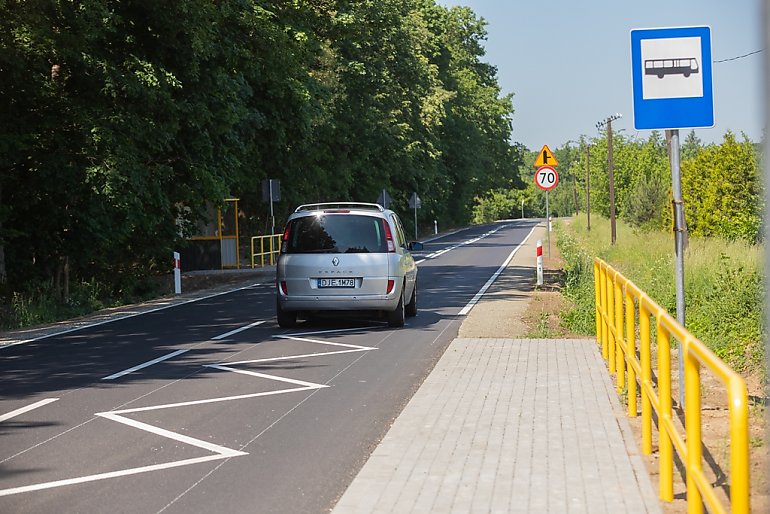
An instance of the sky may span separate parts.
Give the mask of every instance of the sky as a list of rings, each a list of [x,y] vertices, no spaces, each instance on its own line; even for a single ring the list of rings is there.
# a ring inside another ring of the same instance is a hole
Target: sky
[[[761,52],[742,58],[713,64],[714,127],[694,129],[696,134],[704,143],[720,143],[728,129],[739,136],[743,131],[752,141],[761,142],[764,128],[764,100],[761,89],[764,55],[761,10],[761,0],[692,0],[635,2],[618,0],[589,0],[584,2],[565,0],[438,0],[444,6],[466,5],[487,22],[486,61],[497,67],[498,82],[504,94],[513,93],[513,141],[521,143],[531,150],[538,150],[546,144],[553,149],[581,136],[596,137],[596,123],[618,112],[623,118],[613,122],[613,131],[619,130],[632,137],[647,138],[651,131],[634,129],[631,67],[630,30],[642,28],[710,26],[713,61],[729,59],[753,52]],[[689,133],[688,129],[680,131],[682,140]]]

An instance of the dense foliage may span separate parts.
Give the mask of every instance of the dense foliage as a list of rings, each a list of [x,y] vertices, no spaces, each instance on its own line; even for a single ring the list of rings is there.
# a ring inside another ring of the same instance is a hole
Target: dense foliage
[[[282,201],[276,205],[279,218],[300,202],[335,200],[375,201],[383,188],[390,192],[395,210],[406,211],[408,198],[416,191],[422,199],[421,219],[447,226],[469,222],[473,199],[490,189],[519,187],[520,150],[509,143],[513,110],[510,97],[501,95],[495,68],[484,62],[485,23],[468,8],[438,6],[434,0],[316,0],[308,2],[249,0],[112,1],[0,0],[0,253],[0,279],[8,299],[33,290],[51,288],[70,301],[64,281],[105,284],[113,295],[130,293],[138,278],[168,267],[169,257],[211,204],[220,205],[227,196],[240,196],[245,232],[265,233],[269,208],[261,200],[261,182],[267,178],[282,180]]]
[[[730,241],[717,237],[693,239],[685,255],[685,322],[687,329],[737,371],[766,373],[764,343],[766,332],[764,316],[765,293],[763,285],[764,247],[739,240]],[[595,302],[593,258],[599,256],[632,281],[666,311],[676,316],[676,292],[674,268],[673,237],[670,232],[658,230],[641,232],[622,222],[618,223],[618,238],[623,244],[610,245],[609,222],[605,217],[595,217],[588,232],[585,214],[572,218],[571,223],[556,223],[558,247],[565,262],[565,294],[572,302],[572,307],[561,316],[569,328],[578,333],[595,334]]]
[[[739,142],[733,133],[727,131],[721,144],[703,145],[693,132],[688,132],[680,146],[681,181],[686,221],[689,234],[695,237],[718,237],[755,243],[762,239],[761,216],[764,204],[764,194],[761,181],[760,146],[744,137]],[[616,217],[634,227],[643,230],[671,229],[673,224],[671,167],[669,161],[668,143],[661,133],[653,131],[647,139],[629,137],[623,132],[613,132],[613,167]],[[610,212],[607,150],[608,144],[606,131],[593,138],[582,137],[553,151],[558,161],[559,185],[549,193],[549,208],[552,216],[566,216],[587,210],[586,194],[590,187],[590,212],[609,218]],[[525,216],[545,216],[545,196],[533,182],[535,153],[525,151],[520,177],[527,186],[524,190],[497,190],[488,192],[480,198],[474,212],[475,220],[481,221],[520,216],[522,204]]]

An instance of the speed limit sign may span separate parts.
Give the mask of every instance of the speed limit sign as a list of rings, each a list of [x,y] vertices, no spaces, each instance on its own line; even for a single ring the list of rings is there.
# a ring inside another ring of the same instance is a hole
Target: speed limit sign
[[[539,188],[547,191],[553,189],[558,183],[559,178],[556,169],[550,166],[543,166],[538,168],[535,174],[535,183]]]

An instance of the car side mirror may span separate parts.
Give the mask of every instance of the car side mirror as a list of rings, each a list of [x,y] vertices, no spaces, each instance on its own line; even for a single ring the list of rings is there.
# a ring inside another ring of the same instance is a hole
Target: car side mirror
[[[408,249],[411,251],[422,251],[424,248],[424,244],[416,241],[413,241],[408,244]]]

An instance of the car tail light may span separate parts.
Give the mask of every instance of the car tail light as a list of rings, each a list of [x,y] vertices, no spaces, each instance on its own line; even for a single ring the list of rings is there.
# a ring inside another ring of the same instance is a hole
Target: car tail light
[[[285,243],[289,240],[291,223],[287,223],[287,224],[283,233],[282,240]]]
[[[384,230],[386,240],[387,244],[387,251],[390,253],[395,253],[395,245],[390,227],[387,221],[383,220]]]
[[[280,283],[279,285],[281,293],[285,295],[288,295],[286,281],[280,281]]]
[[[395,284],[395,280],[389,279],[387,283],[387,294],[389,294],[393,292]]]

